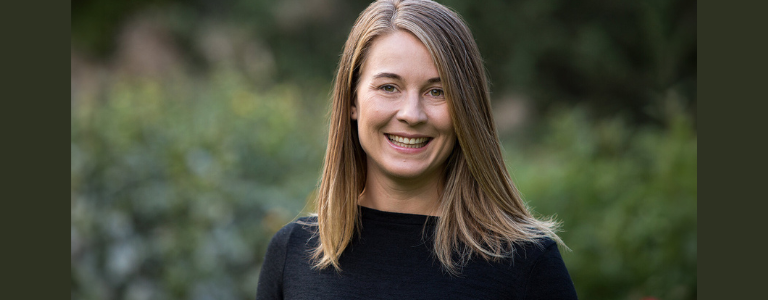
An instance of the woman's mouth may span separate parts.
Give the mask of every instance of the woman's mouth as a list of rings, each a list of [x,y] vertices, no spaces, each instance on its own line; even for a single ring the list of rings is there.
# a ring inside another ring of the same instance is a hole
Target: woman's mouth
[[[386,134],[387,138],[395,145],[400,147],[409,148],[421,148],[427,145],[432,138],[428,137],[410,138],[399,136],[394,135]]]

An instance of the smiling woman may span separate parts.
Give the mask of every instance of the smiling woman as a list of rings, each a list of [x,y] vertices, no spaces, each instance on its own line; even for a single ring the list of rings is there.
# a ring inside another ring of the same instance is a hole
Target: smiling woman
[[[356,120],[360,144],[366,155],[367,179],[365,188],[357,201],[359,205],[380,210],[406,213],[439,215],[439,183],[447,158],[453,150],[456,139],[450,115],[450,109],[445,97],[437,70],[427,49],[413,34],[399,30],[377,38],[370,47],[367,58],[363,64],[356,90],[356,96],[351,111],[351,119]]]
[[[558,250],[557,221],[534,218],[521,199],[506,169],[491,113],[488,86],[482,61],[472,35],[459,16],[449,9],[433,1],[382,0],[373,3],[360,15],[348,37],[335,79],[328,144],[316,202],[317,216],[304,217],[282,228],[270,242],[259,281],[257,299],[454,299],[576,299],[575,289]]]

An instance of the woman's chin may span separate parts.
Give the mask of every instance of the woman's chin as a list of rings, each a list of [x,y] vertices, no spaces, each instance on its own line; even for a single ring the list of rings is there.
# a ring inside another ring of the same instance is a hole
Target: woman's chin
[[[437,176],[438,172],[435,172],[426,168],[412,168],[391,168],[385,172],[386,176],[396,180],[400,180],[419,181],[419,182],[428,181],[433,178]]]

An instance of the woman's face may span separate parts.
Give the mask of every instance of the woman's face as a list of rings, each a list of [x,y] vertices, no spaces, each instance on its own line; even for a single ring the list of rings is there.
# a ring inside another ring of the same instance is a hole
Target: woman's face
[[[357,120],[359,141],[367,156],[368,180],[374,181],[386,178],[397,180],[407,179],[411,184],[439,179],[442,169],[455,144],[456,139],[450,115],[448,103],[444,93],[438,72],[426,47],[413,34],[403,31],[397,31],[374,39],[363,64],[352,110],[352,119]]]

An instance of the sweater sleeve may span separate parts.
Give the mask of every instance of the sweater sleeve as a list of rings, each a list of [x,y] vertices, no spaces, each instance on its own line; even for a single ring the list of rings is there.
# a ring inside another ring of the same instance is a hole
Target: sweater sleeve
[[[283,294],[282,288],[283,284],[283,272],[288,242],[293,228],[293,222],[279,230],[272,238],[268,246],[259,276],[256,300],[262,300],[283,299]]]
[[[534,264],[531,270],[527,286],[526,299],[534,300],[555,299],[577,299],[576,290],[560,254],[556,243],[553,242],[546,247],[545,251],[537,260]]]

